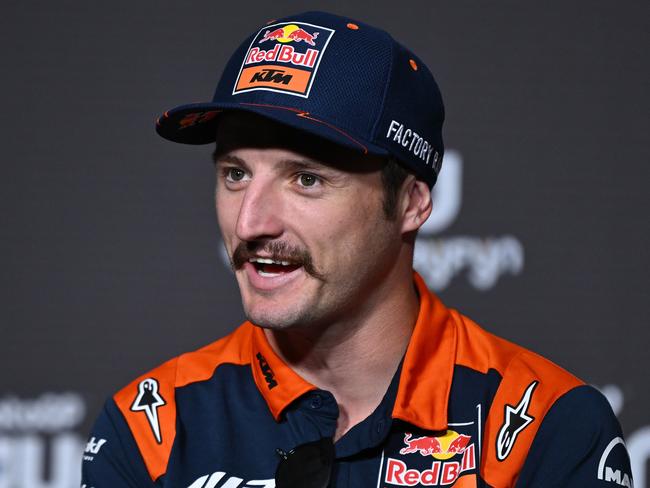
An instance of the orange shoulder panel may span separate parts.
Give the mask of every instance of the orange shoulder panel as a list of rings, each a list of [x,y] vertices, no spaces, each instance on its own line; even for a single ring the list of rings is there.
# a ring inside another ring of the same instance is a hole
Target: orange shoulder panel
[[[167,362],[138,378],[114,395],[114,400],[126,420],[144,461],[149,474],[154,481],[166,472],[169,458],[176,433],[176,416],[175,389],[192,383],[209,379],[221,363],[244,364],[250,363],[252,324],[243,324],[232,334],[196,351],[184,354]]]
[[[174,385],[178,358],[174,358],[137,379],[114,395],[114,400],[124,417],[137,444],[150,476],[154,481],[166,472],[168,460],[175,436],[176,411]]]
[[[481,466],[481,473],[486,482],[492,486],[511,487],[515,484],[537,432],[547,412],[560,397],[570,390],[585,383],[545,358],[522,348],[520,353],[510,361],[495,396],[486,420],[483,452]]]
[[[251,363],[252,339],[255,327],[249,322],[245,322],[232,333],[225,337],[195,351],[181,355],[179,359],[178,372],[176,380],[176,387],[182,387],[195,382],[204,381],[212,377],[216,368],[222,364],[231,364],[242,365]]]
[[[522,347],[487,332],[471,320],[452,309],[451,315],[456,324],[458,333],[457,363],[486,374],[490,369],[496,370],[502,378],[486,420],[481,466],[481,475],[489,485],[504,488],[514,486],[536,434],[545,415],[559,397],[583,382],[552,362]]]
[[[456,364],[461,365],[482,373],[486,373],[491,369],[495,369],[503,376],[511,360],[519,354],[524,349],[520,346],[498,337],[486,331],[470,319],[462,315],[458,311],[451,309],[450,314],[456,325],[458,337]]]
[[[456,363],[483,373],[493,369],[501,375],[502,379],[487,416],[481,464],[481,475],[488,484],[504,488],[514,486],[542,420],[555,401],[568,391],[585,383],[550,361],[526,349],[487,332],[471,320],[452,309],[451,314],[458,328],[458,348]]]

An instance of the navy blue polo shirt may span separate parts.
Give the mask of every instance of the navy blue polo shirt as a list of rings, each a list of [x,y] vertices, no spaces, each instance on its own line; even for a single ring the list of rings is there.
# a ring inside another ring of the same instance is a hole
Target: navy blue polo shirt
[[[406,352],[382,400],[375,411],[336,442],[331,487],[453,486],[457,488],[486,487],[631,486],[629,460],[619,425],[606,400],[597,391],[541,356],[494,336],[454,310],[446,308],[415,273],[414,278],[420,297],[420,312]],[[109,399],[95,424],[84,453],[82,488],[156,487],[161,488],[230,488],[275,487],[274,476],[280,458],[276,449],[287,451],[305,443],[334,435],[339,411],[334,396],[305,381],[275,354],[261,329],[246,321],[230,335],[203,348],[174,358],[132,382]]]

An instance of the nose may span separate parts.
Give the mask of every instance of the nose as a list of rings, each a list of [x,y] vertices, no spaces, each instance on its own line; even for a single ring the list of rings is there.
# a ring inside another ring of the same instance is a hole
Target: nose
[[[282,222],[282,204],[281,195],[271,182],[256,181],[253,179],[246,188],[239,211],[236,227],[236,236],[243,241],[253,241],[280,237],[284,230]]]

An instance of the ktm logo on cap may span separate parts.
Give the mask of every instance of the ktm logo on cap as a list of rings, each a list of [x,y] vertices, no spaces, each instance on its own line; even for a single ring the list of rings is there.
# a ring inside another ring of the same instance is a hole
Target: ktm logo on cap
[[[264,90],[308,97],[321,59],[334,30],[311,24],[295,22],[286,22],[265,27],[256,34],[245,56],[233,90],[233,94],[257,90]]]

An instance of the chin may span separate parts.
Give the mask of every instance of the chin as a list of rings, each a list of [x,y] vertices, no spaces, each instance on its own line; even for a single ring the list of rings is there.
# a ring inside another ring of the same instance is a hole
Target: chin
[[[261,294],[247,286],[240,287],[244,312],[247,319],[254,324],[261,327],[274,330],[283,330],[292,328],[300,325],[309,322],[310,311],[311,307],[305,302],[309,302],[304,295],[296,293],[278,292],[268,295]]]
[[[287,330],[293,328],[304,326],[310,323],[312,319],[307,311],[297,310],[281,309],[277,307],[269,307],[267,310],[260,307],[255,307],[250,309],[245,309],[245,313],[248,320],[254,324],[263,328],[274,330]]]

